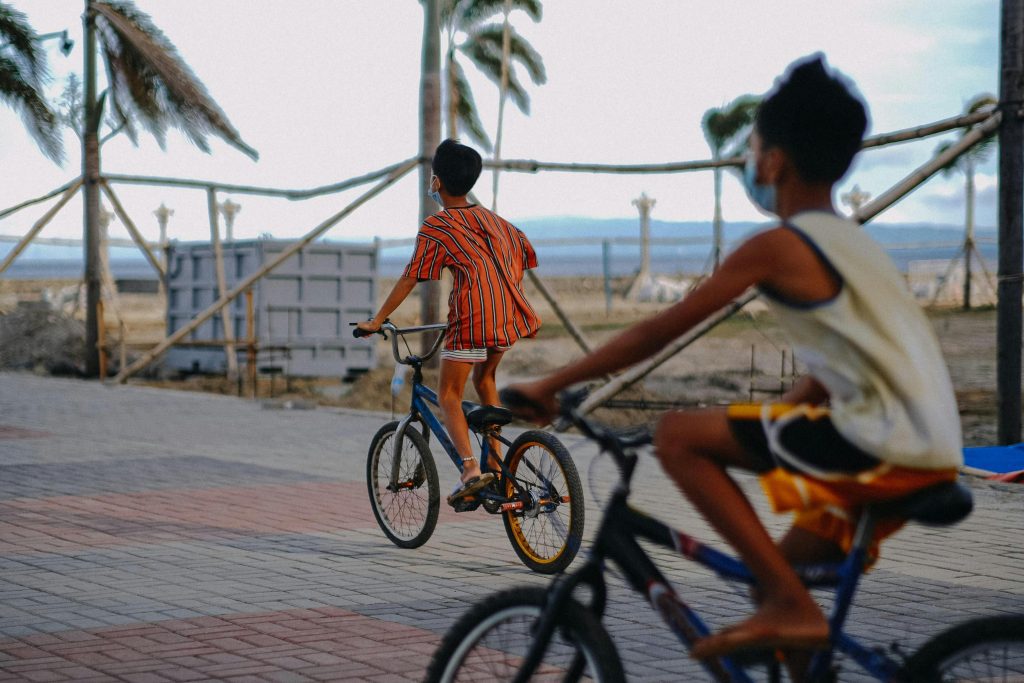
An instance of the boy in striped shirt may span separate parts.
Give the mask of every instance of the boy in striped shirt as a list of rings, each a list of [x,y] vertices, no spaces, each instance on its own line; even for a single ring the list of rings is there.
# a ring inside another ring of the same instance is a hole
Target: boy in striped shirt
[[[541,321],[521,289],[524,270],[538,266],[535,251],[524,234],[500,216],[466,199],[482,170],[482,159],[476,151],[449,138],[439,145],[433,158],[429,194],[443,209],[424,220],[417,235],[413,256],[375,317],[357,327],[373,333],[405,299],[420,280],[439,280],[445,267],[452,272],[452,287],[449,299],[448,327],[441,356],[439,404],[444,424],[464,464],[459,487],[447,498],[451,505],[489,485],[494,479],[494,473],[482,473],[473,451],[461,403],[469,374],[482,403],[500,406],[495,381],[495,372],[504,354],[519,338],[535,336]]]

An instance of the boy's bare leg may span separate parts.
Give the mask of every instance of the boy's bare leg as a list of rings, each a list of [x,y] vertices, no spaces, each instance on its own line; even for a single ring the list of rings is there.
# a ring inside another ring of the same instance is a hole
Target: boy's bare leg
[[[747,645],[797,648],[821,646],[828,638],[828,624],[822,612],[763,526],[746,497],[726,471],[726,467],[733,466],[755,471],[764,468],[742,449],[730,432],[723,408],[702,411],[672,412],[663,417],[655,435],[655,448],[663,467],[693,504],[736,551],[748,566],[757,581],[760,603],[756,613],[744,621],[698,642],[691,653],[698,658],[716,656]]]
[[[469,430],[461,405],[466,382],[474,364],[441,359],[438,401],[445,427],[456,450],[462,459],[474,456],[469,434]],[[463,483],[481,474],[479,463],[475,459],[463,461],[463,471],[460,479]]]
[[[482,404],[497,406],[501,405],[496,386],[496,370],[503,356],[504,351],[489,348],[486,361],[474,365],[472,373],[473,383]],[[492,455],[490,461],[491,468],[496,472],[500,470],[501,444],[496,438],[490,438],[489,444]]]

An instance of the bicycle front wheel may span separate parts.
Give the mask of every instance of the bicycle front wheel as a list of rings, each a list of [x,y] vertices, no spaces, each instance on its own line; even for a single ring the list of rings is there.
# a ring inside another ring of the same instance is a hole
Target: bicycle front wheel
[[[502,682],[514,680],[533,640],[533,631],[546,603],[546,591],[538,587],[508,589],[491,596],[474,606],[459,619],[447,633],[429,665],[426,677],[427,683],[452,683],[472,681]],[[561,614],[543,659],[530,680],[535,681],[589,680],[604,683],[624,682],[625,678],[615,646],[597,618],[577,601],[570,599]]]
[[[1024,679],[1024,616],[983,617],[967,621],[937,635],[922,646],[907,662],[907,679],[913,683],[934,683],[960,681],[1010,682],[1021,683]]]
[[[394,448],[398,422],[394,421],[383,426],[372,439],[367,460],[367,484],[372,510],[379,525],[387,537],[396,545],[403,548],[417,548],[429,539],[435,528],[439,513],[439,485],[436,467],[425,440],[413,427],[405,430],[401,452],[396,454]]]
[[[515,551],[523,563],[537,573],[550,574],[562,571],[574,559],[582,541],[585,516],[583,490],[577,470],[566,448],[553,434],[537,430],[524,432],[513,444],[506,455],[505,463],[519,487],[527,492],[532,502],[520,509],[508,510],[503,515],[505,529]],[[506,482],[506,495],[512,496],[515,492],[511,482]]]

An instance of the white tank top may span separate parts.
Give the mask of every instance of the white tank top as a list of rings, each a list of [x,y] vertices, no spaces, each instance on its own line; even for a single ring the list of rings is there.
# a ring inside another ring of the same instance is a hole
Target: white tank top
[[[864,451],[890,463],[911,468],[934,469],[962,466],[962,445],[959,414],[949,374],[932,327],[887,254],[856,223],[827,212],[805,212],[784,223],[818,252],[839,279],[842,287],[834,299],[809,305],[786,300],[771,291],[762,291],[791,340],[796,357],[830,393],[833,425],[845,438]]]

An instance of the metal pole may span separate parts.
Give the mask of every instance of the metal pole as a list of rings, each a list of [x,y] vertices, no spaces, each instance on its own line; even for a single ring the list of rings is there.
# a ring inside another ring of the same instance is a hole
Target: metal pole
[[[1024,226],[1022,190],[1024,185],[1024,133],[1021,110],[1024,105],[1024,0],[1002,0],[1001,37],[1001,69],[999,105],[1003,115],[999,133],[999,183],[998,190],[999,242],[997,332],[997,375],[998,443],[1005,445],[1021,441],[1022,248],[1022,230]]]
[[[440,142],[440,9],[439,0],[423,0],[424,21],[421,68],[420,100],[421,114],[420,139],[420,169],[418,190],[420,198],[420,220],[424,220],[435,212],[438,207],[426,194],[432,171],[430,162],[433,154]],[[439,281],[426,281],[419,284],[421,303],[421,323],[426,324],[437,322],[440,317],[441,286]],[[421,353],[427,355],[434,340],[434,335],[424,334],[421,340]],[[436,368],[437,356],[428,364]]]

